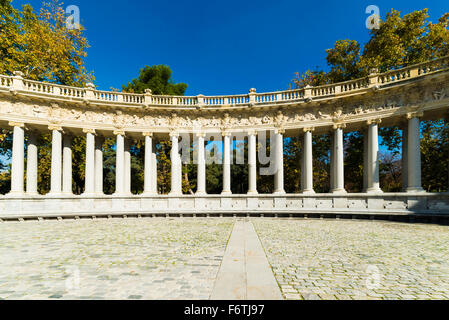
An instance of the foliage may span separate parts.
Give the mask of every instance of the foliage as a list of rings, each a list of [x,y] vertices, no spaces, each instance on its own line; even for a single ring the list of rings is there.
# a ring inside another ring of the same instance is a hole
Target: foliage
[[[381,21],[379,29],[370,30],[370,39],[363,47],[355,40],[340,40],[335,43],[334,47],[327,50],[327,63],[330,69],[328,73],[318,68],[314,71],[308,70],[302,74],[296,73],[291,85],[302,88],[308,85],[315,86],[350,80],[367,76],[373,70],[384,72],[429,60],[449,54],[449,13],[444,14],[436,24],[428,20],[428,9],[416,11],[401,16],[399,11],[392,9],[386,16],[385,20]],[[447,162],[448,137],[446,131],[442,129],[441,121],[426,122],[422,129],[423,133],[421,145],[423,167],[423,185],[429,192],[447,189],[447,173],[435,175],[435,172],[447,172]],[[386,191],[396,191],[401,190],[399,178],[402,173],[402,165],[397,159],[401,152],[402,136],[399,127],[386,127],[380,129],[381,145],[386,147],[390,154],[382,154],[380,170],[381,187]],[[361,191],[363,186],[363,134],[354,132],[345,136],[345,181],[347,190],[351,192]],[[325,190],[326,180],[315,179],[315,186],[316,190]],[[321,148],[319,143],[313,147]],[[321,166],[314,161],[314,166]],[[325,164],[328,159],[322,159]]]

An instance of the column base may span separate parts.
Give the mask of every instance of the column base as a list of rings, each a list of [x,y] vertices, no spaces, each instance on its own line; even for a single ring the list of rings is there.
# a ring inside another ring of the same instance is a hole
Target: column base
[[[336,194],[347,194],[347,191],[344,189],[335,189],[331,191],[331,193]]]
[[[421,187],[408,187],[406,190],[407,193],[426,193],[426,191]]]
[[[304,190],[300,193],[306,195],[312,195],[317,193],[312,189],[307,189],[309,190]]]
[[[54,198],[63,197],[64,195],[64,193],[60,192],[51,192],[47,194],[46,193],[46,197],[50,198]]]
[[[37,192],[26,192],[26,194],[24,195],[34,197],[41,195]]]
[[[183,193],[181,192],[171,192],[167,195],[175,197],[173,196],[175,196],[179,197],[183,195]]]
[[[247,195],[258,195],[259,194],[258,191],[248,191]]]
[[[151,197],[158,196],[158,194],[159,193],[155,192],[147,191],[149,192],[144,192],[140,195],[146,197]]]
[[[9,198],[21,198],[26,197],[26,193],[24,192],[11,192],[5,195],[5,196]]]
[[[81,194],[81,197],[94,197],[99,195],[93,192],[91,193],[85,193]],[[66,195],[66,196],[70,194],[64,194],[62,195]]]
[[[198,191],[194,194],[197,196],[206,196],[207,194],[207,192],[203,191]]]
[[[365,193],[384,193],[381,188],[369,188],[365,190]]]
[[[279,190],[277,191],[276,191],[272,194],[275,195],[285,195],[286,194],[285,190]]]
[[[224,191],[220,194],[223,195],[232,195],[232,191]]]

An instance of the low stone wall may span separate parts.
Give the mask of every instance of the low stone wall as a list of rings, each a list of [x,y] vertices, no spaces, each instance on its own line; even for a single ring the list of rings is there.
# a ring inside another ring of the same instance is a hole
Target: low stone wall
[[[291,194],[283,196],[263,195],[248,196],[244,195],[234,195],[224,196],[220,195],[192,196],[188,195],[179,197],[167,196],[159,196],[149,197],[141,196],[119,197],[110,196],[92,197],[43,197],[12,198],[6,197],[0,197],[0,219],[11,219],[45,217],[102,216],[109,216],[165,214],[190,215],[197,214],[212,214],[216,215],[225,214],[329,214],[404,215],[449,215],[449,194],[445,193],[435,194],[419,193],[413,194],[393,193],[383,194],[353,194],[337,195],[329,194],[301,195]]]

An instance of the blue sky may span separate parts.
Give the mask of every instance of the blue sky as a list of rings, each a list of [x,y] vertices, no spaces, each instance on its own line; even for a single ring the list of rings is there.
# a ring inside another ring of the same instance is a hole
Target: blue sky
[[[408,13],[415,10],[429,7],[431,20],[435,21],[449,9],[447,1],[435,0],[428,2],[412,0],[368,1],[353,0],[349,1],[292,1],[288,0],[266,1],[241,0],[213,1],[167,1],[67,0],[64,5],[76,5],[80,8],[81,22],[87,29],[86,34],[91,46],[88,51],[87,68],[94,71],[97,88],[108,90],[111,86],[120,89],[121,85],[138,76],[139,69],[146,65],[167,64],[173,69],[175,82],[184,82],[189,84],[187,95],[206,95],[247,93],[253,86],[260,92],[286,89],[295,72],[301,72],[317,66],[325,66],[325,49],[330,48],[338,39],[351,38],[363,43],[369,38],[365,23],[368,16],[365,12],[366,7],[373,4],[379,6],[382,17],[392,8]],[[29,3],[36,8],[40,7],[41,1],[31,0],[12,0],[15,5]]]

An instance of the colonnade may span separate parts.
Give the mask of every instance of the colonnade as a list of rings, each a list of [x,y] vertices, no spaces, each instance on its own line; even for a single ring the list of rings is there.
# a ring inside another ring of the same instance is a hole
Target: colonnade
[[[25,123],[10,122],[13,132],[11,187],[10,196],[37,196],[38,157],[37,132],[30,129],[27,150],[26,191],[24,187],[24,165]],[[51,184],[49,196],[72,195],[72,136],[64,133],[62,128],[57,126],[49,126],[52,136],[51,173]],[[421,161],[419,128],[420,124],[419,114],[409,114],[408,124],[403,130],[403,166],[407,173],[403,178],[404,192],[423,192],[421,184]],[[84,196],[103,196],[103,154],[102,147],[105,137],[97,136],[94,129],[83,129],[86,139],[85,187]],[[367,121],[365,130],[364,185],[365,193],[381,193],[379,178],[379,142],[378,131],[380,120]],[[124,131],[115,131],[116,141],[116,196],[131,196],[131,161],[130,144]],[[339,123],[332,128],[330,167],[332,193],[346,193],[344,182],[344,135],[345,123]],[[145,150],[144,157],[144,195],[151,196],[157,195],[157,164],[154,139],[152,132],[143,132],[143,137]],[[303,194],[313,194],[313,146],[312,141],[314,128],[303,128],[302,136],[301,189]],[[284,149],[283,144],[285,130],[276,128],[274,137],[275,141],[272,151],[276,169],[274,175],[274,193],[278,195],[285,194],[283,162]],[[179,149],[179,133],[171,132],[170,139],[172,144],[171,157],[171,196],[182,196],[182,161]],[[247,131],[248,141],[248,195],[257,195],[257,130]],[[232,133],[225,130],[222,134],[223,148],[223,195],[231,195],[231,175]],[[198,160],[197,195],[206,195],[206,166],[205,133],[196,134]]]

